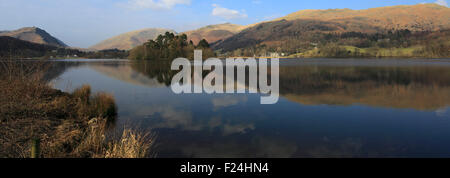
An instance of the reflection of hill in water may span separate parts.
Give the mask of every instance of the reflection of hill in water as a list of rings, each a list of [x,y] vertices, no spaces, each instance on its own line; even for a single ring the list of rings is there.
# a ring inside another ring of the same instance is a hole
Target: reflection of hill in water
[[[146,75],[138,70],[127,62],[119,61],[91,61],[87,62],[77,61],[61,61],[57,62],[53,61],[45,64],[48,68],[45,73],[44,77],[47,81],[51,81],[55,79],[71,68],[87,66],[92,69],[109,77],[132,84],[150,87],[163,87],[167,86],[166,81],[160,81],[157,76],[152,76]]]
[[[79,67],[85,65],[86,65],[86,63],[78,62],[47,62],[43,64],[44,68],[46,68],[44,75],[44,79],[47,81],[51,81],[57,78],[69,69],[72,68]],[[30,62],[34,62],[36,61],[32,61]]]
[[[171,68],[171,62],[167,61],[133,61],[131,64],[132,69],[146,76],[147,77],[156,79],[159,82],[166,85],[166,86],[170,86],[172,78],[179,71],[172,71]]]
[[[409,108],[421,110],[434,110],[445,107],[450,105],[450,71],[448,67],[427,67],[423,66],[407,67],[340,67],[318,66],[291,66],[280,68],[280,87],[281,95],[289,100],[309,105],[329,104],[330,105],[343,105],[360,104],[372,106],[400,108]]]
[[[280,66],[280,94],[287,99],[299,103],[309,105],[318,105],[322,104],[333,105],[345,105],[360,104],[381,107],[408,108],[422,110],[434,110],[445,107],[450,105],[450,72],[449,67],[427,66],[340,66],[330,66],[299,65],[295,66]],[[132,69],[163,84],[169,87],[172,77],[179,71],[170,71],[170,62],[161,62],[139,61],[131,64]],[[248,82],[244,85],[248,86]]]
[[[130,65],[94,65],[90,67],[98,72],[99,72],[108,76],[131,84],[144,86],[153,87],[165,87],[165,84],[160,82],[155,78],[151,78],[139,72],[134,70]]]
[[[282,65],[280,68],[280,93],[282,97],[292,101],[307,105],[318,105],[322,104],[333,105],[346,105],[359,104],[378,107],[407,108],[422,110],[436,110],[450,106],[450,72],[449,67],[429,66],[337,66],[312,65]],[[93,63],[71,62],[54,62],[46,74],[46,78],[51,80],[57,77],[70,68],[86,65],[97,71],[113,78],[133,84],[138,85],[154,87],[163,87],[170,86],[172,77],[178,72],[170,70],[170,62],[162,61],[137,61],[124,63],[116,62],[97,62]],[[244,85],[248,86],[248,82]]]

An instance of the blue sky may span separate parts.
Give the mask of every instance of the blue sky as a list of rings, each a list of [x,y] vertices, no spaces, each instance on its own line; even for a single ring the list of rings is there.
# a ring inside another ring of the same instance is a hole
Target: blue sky
[[[78,47],[89,47],[104,39],[129,31],[145,28],[169,28],[181,32],[198,28],[206,25],[223,23],[227,22],[245,25],[280,17],[299,10],[308,9],[322,9],[339,8],[362,9],[377,7],[397,5],[407,5],[438,2],[447,6],[447,0],[343,0],[339,1],[333,0],[0,0],[0,30],[11,30],[29,26],[40,27],[71,46]]]

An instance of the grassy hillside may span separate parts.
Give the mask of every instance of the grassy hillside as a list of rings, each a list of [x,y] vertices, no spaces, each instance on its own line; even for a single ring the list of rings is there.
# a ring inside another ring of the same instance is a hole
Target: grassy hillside
[[[334,22],[343,23],[355,21],[359,21],[364,22],[368,25],[385,29],[408,29],[412,31],[422,31],[426,30],[431,31],[450,28],[450,9],[433,3],[434,4],[428,4],[408,5],[374,8],[363,10],[340,9],[318,10],[304,10],[293,13],[276,20],[281,20],[283,19],[288,20],[309,19]]]
[[[150,29],[146,29],[134,31],[122,34],[103,41],[89,48],[99,50],[111,49],[128,50],[129,50],[137,46],[141,45],[149,40],[157,39],[156,38],[157,36],[165,33],[166,32],[177,33],[174,31],[169,29],[149,28]]]
[[[240,48],[244,48],[255,45],[261,45],[278,46],[290,40],[300,40],[307,44],[311,41],[322,38],[321,37],[313,34],[318,33],[325,32],[327,33],[344,31],[344,29],[348,29],[352,31],[358,31],[363,28],[366,29],[372,29],[372,33],[379,30],[378,28],[369,26],[365,24],[356,24],[354,23],[349,25],[332,22],[313,20],[292,20],[290,21],[284,20],[263,23],[247,29],[231,37],[213,44],[214,49],[221,49],[224,51],[231,51]]]
[[[410,57],[449,57],[449,43],[450,35],[448,31],[450,15],[449,8],[431,4],[423,4],[412,6],[397,6],[355,11],[348,9],[320,10],[308,10],[300,11],[274,21],[256,24],[226,39],[211,44],[214,49],[226,56],[267,56],[274,52],[284,56],[311,57],[364,57],[368,56],[385,57],[405,56]],[[349,46],[356,51],[347,50]]]
[[[204,39],[211,43],[228,38],[241,31],[247,27],[245,26],[238,25],[234,24],[226,23],[225,24],[211,25],[195,30],[184,32],[188,37],[188,41],[192,40],[194,44],[199,44],[200,40]]]

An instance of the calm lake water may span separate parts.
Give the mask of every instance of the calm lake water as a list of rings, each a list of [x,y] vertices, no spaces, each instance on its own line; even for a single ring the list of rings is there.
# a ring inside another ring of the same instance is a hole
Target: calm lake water
[[[450,157],[450,60],[388,59],[379,60],[359,59],[290,59],[280,61],[280,101],[274,105],[260,105],[260,94],[217,94],[213,95],[203,94],[175,95],[169,87],[171,78],[175,72],[170,71],[169,64],[160,62],[133,62],[125,60],[69,60],[53,61],[47,76],[58,89],[69,91],[88,83],[94,91],[104,91],[114,95],[119,109],[116,128],[126,125],[133,125],[150,130],[157,134],[157,145],[155,151],[159,157]]]

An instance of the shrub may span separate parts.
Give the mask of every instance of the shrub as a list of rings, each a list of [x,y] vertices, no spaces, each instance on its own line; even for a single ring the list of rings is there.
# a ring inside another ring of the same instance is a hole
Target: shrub
[[[101,117],[107,118],[109,121],[117,116],[117,108],[116,106],[114,97],[112,95],[105,93],[97,93],[97,94],[93,96],[90,103],[92,108],[95,113],[96,116]]]

